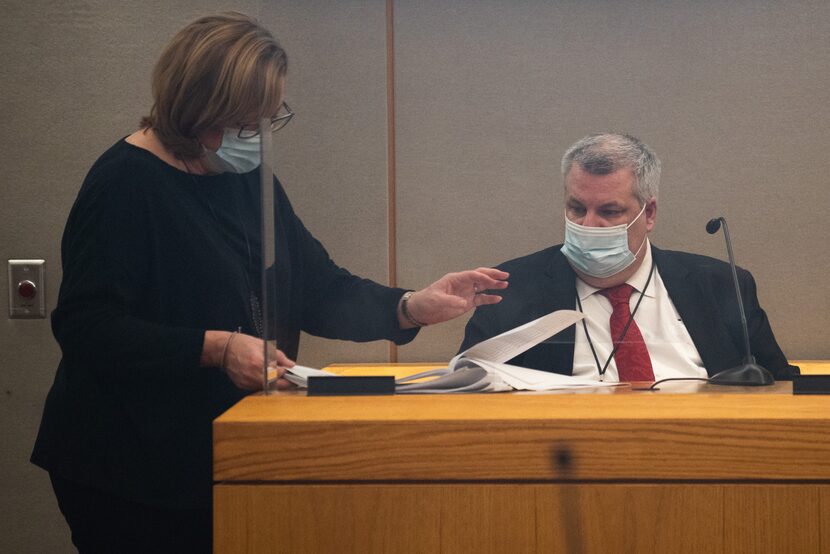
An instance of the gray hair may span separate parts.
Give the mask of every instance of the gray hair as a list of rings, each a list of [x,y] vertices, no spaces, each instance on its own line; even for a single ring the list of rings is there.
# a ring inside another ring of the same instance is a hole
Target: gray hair
[[[606,175],[622,168],[630,168],[635,176],[635,193],[641,206],[651,199],[657,197],[661,170],[661,162],[653,151],[645,144],[635,137],[625,134],[600,133],[586,136],[569,147],[562,159],[561,169],[564,180],[575,162],[584,170],[592,175]]]

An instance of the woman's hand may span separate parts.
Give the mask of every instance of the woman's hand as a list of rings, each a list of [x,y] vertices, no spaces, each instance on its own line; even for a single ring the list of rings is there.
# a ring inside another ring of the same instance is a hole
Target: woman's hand
[[[501,296],[494,294],[488,294],[484,291],[507,288],[509,274],[494,268],[477,268],[479,269],[447,274],[427,287],[414,293],[409,297],[406,307],[411,318],[420,323],[429,325],[446,321],[457,317],[478,306],[501,302]],[[401,304],[398,307],[398,318],[402,328],[411,328],[415,326],[403,313]]]
[[[219,367],[225,370],[234,385],[241,389],[254,391],[263,389],[264,347],[263,340],[252,336],[240,333],[231,333],[224,331],[206,331],[202,356],[201,365]],[[286,368],[292,367],[296,364],[270,342],[268,348],[269,370],[273,370],[273,374],[268,378],[277,378],[276,384],[278,389],[284,389],[293,386],[283,376]]]

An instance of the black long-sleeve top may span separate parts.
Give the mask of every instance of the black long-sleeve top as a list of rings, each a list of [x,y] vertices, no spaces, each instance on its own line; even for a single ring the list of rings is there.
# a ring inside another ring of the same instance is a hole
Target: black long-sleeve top
[[[63,280],[51,324],[63,356],[47,401],[31,461],[62,477],[153,506],[190,507],[211,502],[211,421],[244,396],[220,368],[198,367],[206,330],[237,330],[256,336],[250,293],[260,290],[260,211],[259,172],[197,176],[180,171],[146,151],[121,140],[103,154],[90,170],[68,218],[62,242]],[[358,341],[389,339],[401,344],[413,339],[417,330],[400,331],[395,308],[404,290],[389,288],[355,276],[337,266],[296,215],[279,183],[275,179],[276,263],[268,278],[276,297],[271,318],[278,345],[289,357],[296,357],[301,330],[320,336]]]

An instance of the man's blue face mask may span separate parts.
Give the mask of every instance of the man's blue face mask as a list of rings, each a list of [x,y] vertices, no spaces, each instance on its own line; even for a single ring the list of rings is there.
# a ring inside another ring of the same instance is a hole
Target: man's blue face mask
[[[565,240],[561,251],[575,268],[587,275],[598,278],[604,278],[612,276],[622,271],[631,265],[636,259],[636,255],[630,251],[628,244],[628,228],[636,222],[645,210],[645,205],[631,223],[608,227],[587,227],[573,222],[566,218]],[[645,236],[643,242],[638,249],[637,255],[645,243]]]

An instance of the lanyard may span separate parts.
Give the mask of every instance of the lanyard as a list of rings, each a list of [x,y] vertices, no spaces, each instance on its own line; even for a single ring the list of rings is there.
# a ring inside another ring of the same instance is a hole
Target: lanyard
[[[608,366],[613,358],[617,350],[619,345],[625,337],[627,332],[642,301],[645,293],[651,281],[655,268],[653,261],[652,263],[646,283],[624,327],[621,336],[615,341],[612,339],[614,346],[611,353],[603,365],[601,365],[595,348],[592,342],[584,317],[582,321],[583,328],[596,364],[601,382],[604,381],[604,376]],[[580,299],[577,293],[576,300],[580,313],[584,313]]]

